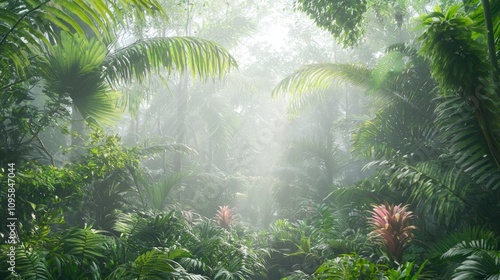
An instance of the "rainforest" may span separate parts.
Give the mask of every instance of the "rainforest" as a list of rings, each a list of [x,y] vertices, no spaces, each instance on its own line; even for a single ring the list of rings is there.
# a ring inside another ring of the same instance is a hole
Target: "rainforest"
[[[356,279],[412,280],[417,279],[500,280],[500,1],[494,0],[212,0],[0,0],[0,265],[0,279],[82,279],[269,280]]]

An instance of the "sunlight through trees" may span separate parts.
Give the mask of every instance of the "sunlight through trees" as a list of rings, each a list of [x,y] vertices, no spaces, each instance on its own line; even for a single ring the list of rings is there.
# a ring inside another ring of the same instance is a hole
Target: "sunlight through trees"
[[[477,0],[393,1],[367,0],[349,1],[289,0],[269,1],[133,0],[0,0],[0,210],[1,216],[0,279],[174,279],[213,280],[399,279],[500,279],[500,68],[500,1]]]

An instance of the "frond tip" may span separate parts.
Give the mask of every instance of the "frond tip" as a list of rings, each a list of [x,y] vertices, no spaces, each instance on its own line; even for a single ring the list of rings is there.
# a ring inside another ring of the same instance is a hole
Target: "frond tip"
[[[272,96],[275,97],[281,94],[289,93],[292,95],[298,95],[309,92],[326,90],[328,88],[336,81],[340,83],[348,81],[354,85],[361,86],[369,88],[371,77],[371,70],[361,66],[350,64],[324,63],[326,64],[305,65],[281,81],[272,92]]]

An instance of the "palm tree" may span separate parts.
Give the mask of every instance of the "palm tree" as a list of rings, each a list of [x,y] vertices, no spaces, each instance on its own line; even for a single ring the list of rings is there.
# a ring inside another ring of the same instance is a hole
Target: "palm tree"
[[[0,48],[6,59],[16,68],[18,75],[2,82],[3,90],[27,78],[41,76],[44,80],[44,90],[54,103],[62,103],[63,108],[73,107],[72,113],[74,121],[79,114],[89,123],[111,124],[119,115],[115,103],[119,93],[115,90],[123,82],[127,82],[134,78],[141,80],[151,72],[163,72],[168,74],[175,70],[181,73],[188,72],[194,77],[224,76],[230,68],[236,66],[235,60],[222,48],[205,40],[188,37],[150,38],[141,40],[122,48],[112,50],[109,44],[113,39],[114,26],[127,17],[134,16],[143,18],[148,15],[166,17],[162,9],[156,1],[140,1],[134,10],[125,0],[116,1],[110,8],[105,1],[94,1],[89,4],[82,3],[77,5],[69,1],[57,1],[59,6],[52,5],[51,1],[40,2],[38,6],[33,6],[33,2],[21,3],[21,9],[8,5],[1,7],[3,12],[9,16],[5,29],[9,28],[0,42]],[[25,34],[31,25],[39,25],[42,31],[32,29],[33,35]],[[93,37],[88,39],[83,29],[90,29]],[[123,14],[113,10],[127,5]],[[83,122],[75,123],[77,132],[83,126]],[[62,13],[59,9],[68,9],[68,14]],[[18,38],[26,38],[29,44]],[[144,10],[144,15],[137,11]]]
[[[144,18],[148,16],[157,16],[161,18],[166,18],[166,14],[156,0],[148,0],[134,1],[134,5],[130,5],[131,0],[119,0],[111,2],[105,0],[85,1],[77,2],[66,0],[37,0],[33,1],[19,0],[0,2],[0,11],[2,15],[2,21],[0,25],[0,55],[2,59],[1,70],[3,75],[8,73],[8,68],[13,70],[14,75],[2,76],[2,90],[6,89],[10,81],[12,85],[30,77],[31,73],[30,65],[33,61],[35,56],[40,55],[50,43],[55,41],[58,36],[60,30],[81,34],[85,33],[85,29],[89,29],[93,36],[108,42],[112,41],[115,28],[124,22],[125,18],[130,19]]]
[[[29,101],[35,99],[34,95],[39,95],[33,87],[38,81],[39,77],[37,60],[57,39],[61,31],[75,33],[80,35],[91,34],[104,41],[109,42],[113,40],[115,28],[123,24],[127,16],[127,21],[157,16],[166,19],[165,13],[156,0],[148,0],[134,1],[134,5],[130,5],[130,0],[119,0],[111,2],[103,0],[90,1],[48,0],[16,0],[0,2],[0,9],[1,18],[0,25],[0,97],[4,110],[0,113],[1,147],[1,158],[10,161],[20,161],[34,149],[38,149],[44,156],[53,159],[38,135],[51,122],[64,114],[59,101],[49,102],[42,108],[34,105]]]
[[[420,38],[423,43],[421,53],[429,62],[433,77],[440,85],[442,102],[438,111],[438,121],[446,133],[447,140],[451,143],[450,152],[455,154],[460,167],[469,172],[474,180],[493,190],[500,188],[500,179],[499,175],[500,161],[499,121],[500,109],[498,94],[497,74],[492,64],[498,63],[486,60],[488,56],[484,40],[479,42],[475,37],[485,35],[475,31],[477,26],[482,26],[484,20],[481,16],[483,7],[479,6],[469,17],[460,15],[458,6],[452,6],[444,15],[439,9],[423,18],[423,24],[428,27]],[[495,17],[500,16],[500,9],[496,7],[491,11]],[[483,135],[477,140],[477,134]]]
[[[387,178],[391,188],[400,192],[408,203],[414,203],[417,213],[432,213],[429,222],[445,222],[446,225],[475,222],[486,222],[495,228],[498,212],[480,202],[494,200],[494,194],[500,181],[496,179],[499,174],[491,157],[482,157],[487,154],[488,146],[487,141],[477,140],[477,133],[482,128],[474,120],[473,112],[468,111],[465,103],[459,97],[447,96],[435,99],[440,89],[432,79],[430,71],[423,59],[414,49],[400,45],[389,48],[391,52],[379,61],[373,69],[353,65],[333,64],[311,65],[302,68],[282,81],[274,90],[274,96],[289,91],[299,107],[310,100],[309,96],[317,89],[325,90],[334,80],[347,81],[365,88],[378,97],[384,98],[385,103],[372,120],[364,122],[353,135],[353,150],[356,154],[376,160],[367,166],[379,166],[379,174]],[[445,65],[438,62],[442,55],[435,54],[430,58],[436,61],[435,67]],[[489,186],[488,194],[484,194],[482,184]],[[441,69],[440,73],[444,76],[448,70]],[[460,66],[452,69],[465,69]],[[453,145],[448,145],[443,138]],[[400,203],[405,201],[393,201]]]
[[[189,37],[151,38],[142,40],[116,50],[112,51],[102,42],[94,38],[90,39],[76,34],[71,35],[63,33],[60,42],[51,48],[46,57],[40,59],[40,69],[41,75],[46,81],[45,90],[50,97],[64,99],[89,122],[108,124],[113,122],[117,115],[115,102],[117,97],[113,98],[114,88],[133,79],[143,80],[145,76],[153,72],[158,73],[163,72],[168,74],[174,70],[180,72],[189,71],[193,77],[223,76],[232,67],[236,66],[234,59],[224,50],[215,44],[205,40]]]
[[[415,152],[415,143],[422,143],[422,148],[426,148],[426,153],[410,156],[415,158],[425,156],[422,160],[437,156],[431,145],[435,140],[436,134],[432,127],[433,119],[432,115],[435,105],[432,99],[435,85],[430,79],[428,70],[414,48],[403,45],[395,45],[388,48],[386,56],[380,59],[375,67],[371,69],[360,65],[346,64],[325,64],[305,66],[283,80],[273,91],[274,96],[287,92],[291,93],[292,109],[296,111],[311,103],[324,103],[328,97],[325,90],[335,82],[347,82],[366,89],[369,95],[379,99],[384,104],[370,121],[361,122],[353,138],[353,151],[359,156],[378,159],[390,159],[396,156],[400,158],[410,155]]]

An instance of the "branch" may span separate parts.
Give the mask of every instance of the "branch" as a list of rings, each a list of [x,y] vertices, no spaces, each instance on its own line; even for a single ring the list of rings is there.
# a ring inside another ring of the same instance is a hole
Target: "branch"
[[[55,164],[53,156],[49,153],[41,139],[39,137],[37,133],[36,135],[31,126],[29,126],[29,129],[32,134],[34,134],[34,138],[37,140],[40,145],[40,147],[39,147],[50,159],[52,165],[55,166]]]

